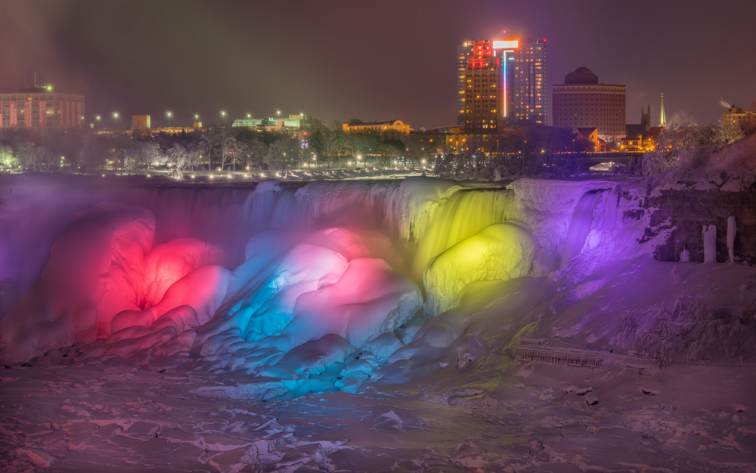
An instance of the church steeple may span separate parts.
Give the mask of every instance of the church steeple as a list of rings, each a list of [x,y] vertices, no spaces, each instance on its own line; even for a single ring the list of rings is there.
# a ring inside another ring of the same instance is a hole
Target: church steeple
[[[660,98],[660,107],[659,122],[659,126],[661,127],[665,127],[667,122],[666,117],[666,113],[664,103],[664,95],[665,94],[661,93]]]

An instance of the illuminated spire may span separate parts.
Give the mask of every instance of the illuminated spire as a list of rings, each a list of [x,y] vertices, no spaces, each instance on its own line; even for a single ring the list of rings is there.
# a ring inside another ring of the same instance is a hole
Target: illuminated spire
[[[666,125],[666,115],[664,103],[664,95],[665,94],[661,93],[660,100],[660,110],[659,121],[660,127],[665,127]]]

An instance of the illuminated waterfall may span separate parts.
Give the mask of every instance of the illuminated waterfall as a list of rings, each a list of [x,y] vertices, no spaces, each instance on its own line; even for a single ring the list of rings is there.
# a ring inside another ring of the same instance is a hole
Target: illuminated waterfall
[[[41,240],[54,248],[40,269],[27,269],[15,306],[0,321],[4,360],[23,360],[48,350],[78,342],[95,343],[98,356],[123,356],[146,350],[154,354],[195,353],[216,368],[237,369],[281,379],[272,392],[334,389],[354,390],[406,343],[410,343],[414,332],[404,326],[456,307],[468,286],[481,281],[501,281],[531,275],[544,275],[586,251],[602,251],[600,261],[636,243],[620,234],[625,224],[619,202],[608,183],[522,180],[507,187],[419,178],[384,182],[349,181],[298,183],[263,182],[250,189],[235,187],[95,187],[90,199],[68,198],[77,192],[61,185],[55,192],[58,202],[53,219],[14,207],[14,212],[28,213],[30,223],[17,234],[1,241],[5,253],[37,251]]]

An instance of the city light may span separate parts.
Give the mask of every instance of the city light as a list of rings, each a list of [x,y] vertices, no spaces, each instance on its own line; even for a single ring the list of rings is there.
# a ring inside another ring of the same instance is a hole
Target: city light
[[[246,117],[247,119],[251,119],[252,118],[252,114],[250,113],[246,113]]]
[[[168,120],[171,120],[173,117],[173,112],[169,110],[165,112],[165,115]]]
[[[511,40],[493,40],[492,43],[493,49],[498,50],[513,50],[519,48],[519,40],[515,39]]]
[[[193,116],[194,120],[197,121],[200,119],[200,115],[199,113],[195,113]]]
[[[282,113],[281,110],[276,110],[276,112],[275,112],[277,116],[281,116]]]
[[[225,110],[220,110],[219,114],[221,118],[225,118],[227,115],[227,111]]]
[[[111,115],[111,116],[114,120],[118,120],[120,117],[120,113],[117,111],[113,111]]]
[[[97,115],[93,118],[95,118],[95,121],[100,122],[102,119],[101,115]]]

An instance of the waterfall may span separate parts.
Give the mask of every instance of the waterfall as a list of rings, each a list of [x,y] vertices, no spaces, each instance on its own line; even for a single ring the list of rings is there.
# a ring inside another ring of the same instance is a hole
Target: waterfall
[[[126,327],[131,319],[148,324],[139,330],[150,330],[150,323],[171,312],[175,302],[198,321],[214,316],[239,317],[239,327],[248,325],[244,317],[262,317],[243,331],[251,342],[255,334],[283,336],[275,342],[279,354],[314,335],[338,335],[357,345],[371,342],[373,336],[386,334],[421,310],[430,316],[455,307],[470,284],[545,274],[592,247],[602,262],[637,246],[636,236],[646,224],[641,220],[626,221],[619,192],[602,192],[611,188],[607,182],[521,180],[508,186],[414,178],[399,181],[267,182],[245,185],[148,185],[81,178],[76,187],[63,180],[17,180],[5,192],[31,198],[0,201],[0,222],[11,222],[27,216],[12,233],[0,235],[0,246],[6,262],[12,254],[23,263],[2,268],[3,285],[15,291],[5,301],[27,300],[26,308],[35,308],[34,300],[51,309],[46,312],[8,307],[0,320],[12,327],[24,320],[25,336],[50,335],[39,347],[54,347],[71,342],[57,337],[89,331],[88,306],[101,307],[104,326]],[[56,289],[56,281],[76,280],[72,273],[88,266],[90,261],[96,261],[99,276],[81,282],[75,305]],[[51,263],[48,253],[53,242],[72,228],[80,236],[65,243],[73,254]],[[121,215],[111,229],[79,228],[92,214]],[[162,304],[163,292],[142,297],[143,280],[162,280],[172,297]],[[149,232],[122,233],[132,215],[152,224]],[[179,278],[146,277],[151,267],[160,267]],[[123,281],[133,281],[118,301],[108,301]],[[121,235],[132,235],[139,244],[135,251]],[[237,346],[234,337],[217,339],[220,345]],[[51,320],[55,322],[58,332],[45,331]],[[152,300],[143,307],[129,301]],[[53,273],[59,280],[44,282]],[[625,232],[630,221],[634,234]],[[150,267],[148,260],[162,263]],[[55,271],[42,271],[49,264]],[[107,312],[117,306],[118,314]]]
[[[594,190],[586,193],[581,197],[572,213],[565,242],[563,246],[561,257],[562,266],[581,253],[587,237],[591,229],[594,218],[593,214],[600,197],[601,190]]]
[[[513,191],[499,188],[487,189],[468,189],[460,188],[441,202],[436,204],[436,208],[422,226],[414,229],[414,236],[417,244],[414,257],[413,270],[420,275],[436,257],[456,244],[476,234],[490,225],[518,220],[517,208],[513,199]]]

